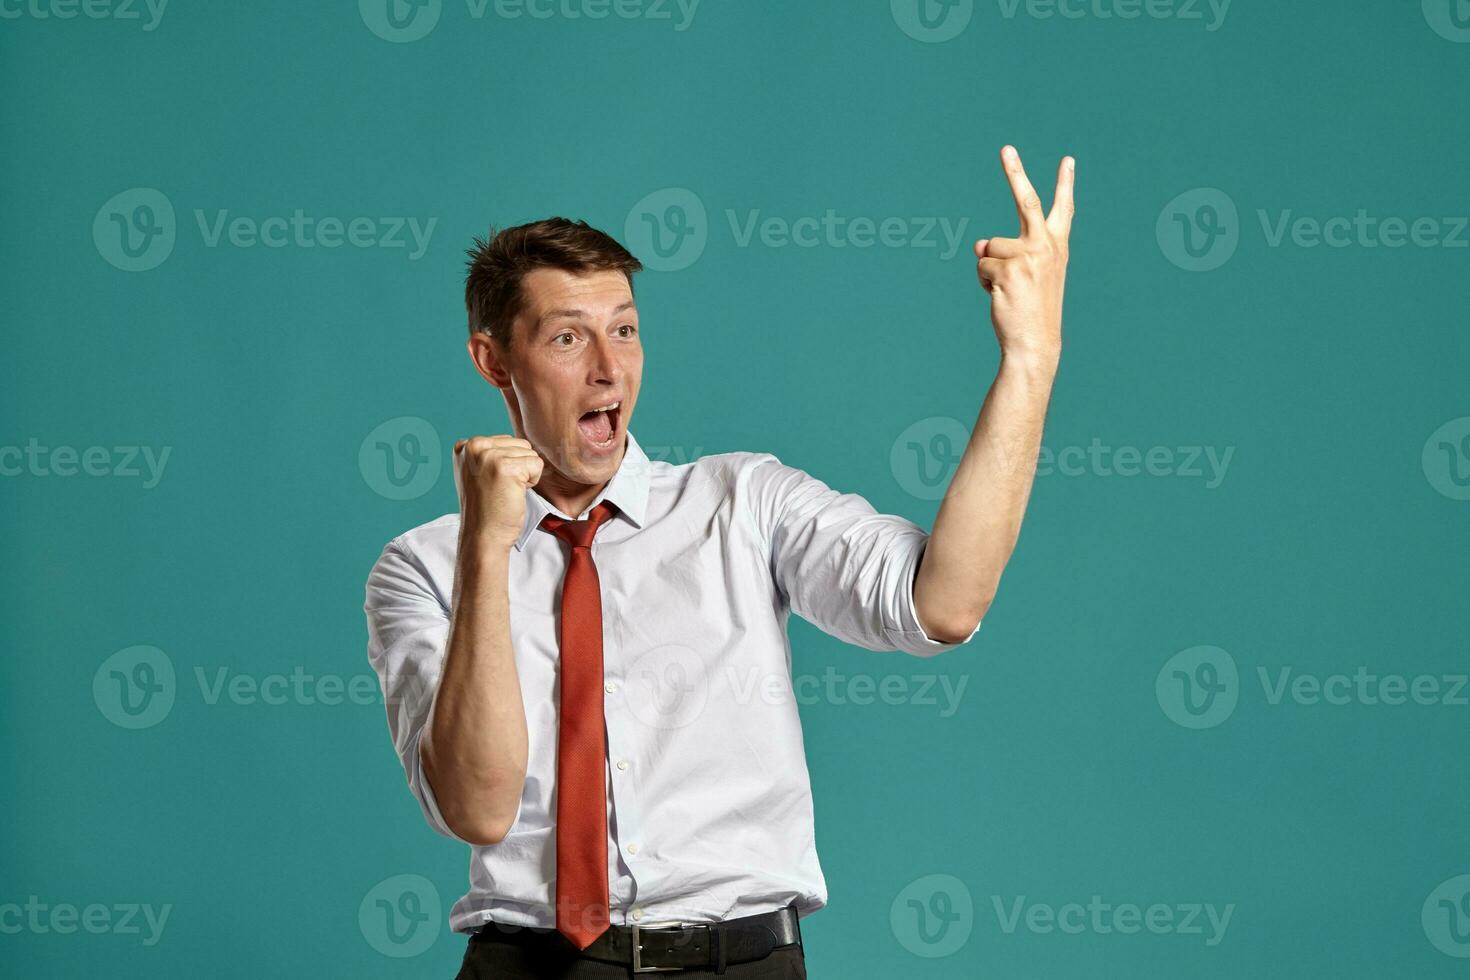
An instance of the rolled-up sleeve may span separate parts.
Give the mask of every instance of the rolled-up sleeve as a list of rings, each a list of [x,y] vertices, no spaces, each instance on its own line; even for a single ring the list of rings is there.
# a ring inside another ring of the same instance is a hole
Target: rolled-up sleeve
[[[391,738],[411,790],[430,826],[444,836],[463,841],[445,822],[421,765],[420,746],[440,673],[450,625],[449,610],[432,587],[422,567],[394,541],[388,544],[371,570],[366,585],[365,611],[368,625],[368,657],[380,680]]]
[[[754,453],[744,471],[740,489],[767,550],[774,579],[795,613],[840,640],[874,651],[899,651],[918,656],[930,656],[967,644],[979,630],[979,624],[959,643],[939,642],[928,635],[918,621],[913,590],[917,571],[930,535],[906,517],[879,513],[862,495],[840,492],[801,470],[781,463],[774,455]]]

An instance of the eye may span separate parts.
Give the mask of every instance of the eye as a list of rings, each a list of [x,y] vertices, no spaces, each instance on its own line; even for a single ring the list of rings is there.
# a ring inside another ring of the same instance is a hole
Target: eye
[[[570,332],[565,332],[554,338],[554,343],[563,339],[564,338],[572,338],[575,336]],[[567,346],[562,344],[561,346]]]
[[[622,331],[628,331],[622,335],[626,337],[637,332],[635,327],[630,324],[625,324],[618,328]]]

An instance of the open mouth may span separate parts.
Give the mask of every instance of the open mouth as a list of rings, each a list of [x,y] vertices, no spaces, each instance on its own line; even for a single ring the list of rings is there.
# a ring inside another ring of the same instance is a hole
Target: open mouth
[[[584,437],[593,449],[600,451],[611,449],[615,444],[618,435],[621,409],[621,402],[617,401],[606,407],[585,413],[578,419],[578,426]]]

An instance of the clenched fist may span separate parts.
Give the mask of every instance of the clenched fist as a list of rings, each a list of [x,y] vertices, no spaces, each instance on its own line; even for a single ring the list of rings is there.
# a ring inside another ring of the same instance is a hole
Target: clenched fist
[[[512,547],[523,529],[526,509],[525,491],[539,482],[545,461],[526,440],[508,435],[491,435],[459,440],[454,446],[454,473],[460,501],[462,539],[472,538],[484,543]]]
[[[1070,230],[1075,207],[1073,193],[1075,164],[1071,156],[1062,159],[1051,212],[1043,215],[1039,197],[1030,183],[1015,147],[1005,146],[1000,157],[1012,190],[1020,220],[1021,237],[983,239],[976,242],[977,275],[992,301],[992,322],[1003,353],[1054,360],[1060,355],[1062,310]]]

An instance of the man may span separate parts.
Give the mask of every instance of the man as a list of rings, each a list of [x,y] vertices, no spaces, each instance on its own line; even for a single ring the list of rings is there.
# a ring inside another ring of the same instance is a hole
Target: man
[[[1052,212],[1045,214],[1013,147],[1001,155],[1021,219],[1021,237],[976,242],[977,274],[990,299],[1001,364],[930,534],[765,453],[730,452],[679,465],[649,460],[630,431],[642,379],[643,352],[632,282],[640,262],[604,233],[559,217],[503,230],[472,250],[466,292],[472,362],[504,398],[515,435],[475,436],[454,445],[460,511],[406,532],[388,543],[366,583],[369,655],[383,685],[394,743],[426,819],[438,832],[471,845],[471,889],[452,908],[451,928],[471,934],[461,977],[606,977],[663,967],[688,976],[805,977],[798,919],[826,904],[785,625],[791,610],[847,643],[929,657],[970,640],[988,608],[1020,531],[1059,355],[1067,244],[1073,210],[1073,161],[1062,160]]]

